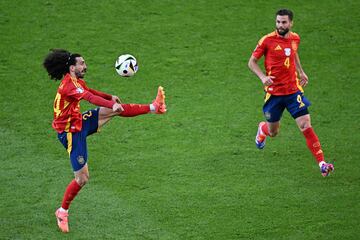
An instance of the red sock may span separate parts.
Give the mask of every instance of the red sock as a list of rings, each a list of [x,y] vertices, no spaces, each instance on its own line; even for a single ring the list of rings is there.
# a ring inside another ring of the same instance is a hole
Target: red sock
[[[124,111],[120,113],[120,116],[125,117],[132,117],[143,114],[146,114],[150,112],[150,105],[134,104],[121,104],[122,108],[123,106]]]
[[[66,210],[68,209],[71,202],[75,197],[81,189],[82,187],[74,180],[71,181],[69,185],[68,185],[64,194],[62,205],[62,208]]]
[[[309,127],[311,128],[307,128],[303,133],[306,139],[306,142],[309,149],[313,155],[316,159],[319,164],[322,161],[324,161],[324,156],[323,152],[321,148],[321,145],[317,136],[313,129],[313,128]]]
[[[269,132],[267,123],[266,123],[262,125],[261,129],[264,135],[265,134],[267,136],[269,136]]]

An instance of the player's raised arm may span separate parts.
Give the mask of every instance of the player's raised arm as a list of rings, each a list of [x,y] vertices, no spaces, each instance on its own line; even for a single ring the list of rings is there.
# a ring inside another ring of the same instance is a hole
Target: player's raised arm
[[[107,100],[112,100],[112,95],[96,90],[91,88],[87,88],[87,90],[93,94],[101,97]]]
[[[107,100],[111,100],[118,103],[122,103],[121,99],[117,96],[108,94],[94,89],[88,88],[86,89],[93,94],[101,97]]]
[[[83,99],[84,99],[93,104],[99,106],[107,107],[108,108],[113,109],[114,112],[120,112],[124,111],[124,110],[120,104],[116,102],[111,100],[107,100],[97,95],[93,94],[89,91],[88,91],[83,95]]]
[[[89,180],[89,172],[87,155],[87,144],[86,140],[87,136],[95,133],[115,116],[128,117],[133,117],[149,113],[160,114],[166,113],[165,94],[163,87],[159,86],[156,98],[149,104],[122,104],[119,97],[88,88],[83,78],[87,71],[87,66],[85,60],[80,54],[72,53],[63,49],[53,49],[45,58],[43,64],[50,78],[56,80],[61,80],[55,96],[53,107],[54,115],[52,126],[57,131],[58,139],[67,151],[74,173],[74,177],[66,188],[61,205],[55,212],[57,223],[60,230],[65,233],[69,232],[68,218],[70,205],[79,192]],[[119,74],[122,76],[132,76],[137,70],[136,60],[133,58],[126,58],[122,61],[128,63],[123,66],[120,64],[118,70],[122,70]],[[100,107],[89,110],[83,113],[80,112],[80,100],[85,100]]]

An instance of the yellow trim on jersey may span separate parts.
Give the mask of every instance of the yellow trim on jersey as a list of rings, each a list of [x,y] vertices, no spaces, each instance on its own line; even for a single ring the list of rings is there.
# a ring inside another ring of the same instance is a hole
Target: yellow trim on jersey
[[[78,83],[76,79],[72,78],[71,79],[73,83],[77,88],[81,87],[82,86]]]
[[[64,132],[65,130],[65,132],[69,132],[71,120],[71,116],[70,116],[67,121],[65,128]]]
[[[290,30],[290,35],[292,35],[298,37],[300,36],[296,33],[291,31]]]
[[[303,93],[304,93],[304,91],[301,85],[300,86],[300,81],[298,77],[297,76],[297,72],[295,73],[296,77],[296,84],[299,90]]]
[[[271,94],[270,93],[266,93],[264,100],[264,102],[267,102],[271,96]]]
[[[68,108],[66,107],[71,103],[69,102],[65,100],[64,99],[64,104],[63,109],[64,109]]]
[[[67,148],[67,152],[69,153],[69,156],[72,150],[72,134],[71,132],[67,132],[67,144],[68,142],[67,146],[68,144]]]
[[[269,37],[276,35],[276,32],[271,32],[273,33],[270,33],[264,36],[259,40],[258,45],[261,45],[266,38]]]

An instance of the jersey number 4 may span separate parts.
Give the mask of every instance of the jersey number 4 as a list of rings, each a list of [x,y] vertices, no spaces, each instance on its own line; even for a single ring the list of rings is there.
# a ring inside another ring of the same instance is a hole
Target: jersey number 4
[[[59,116],[61,112],[60,107],[61,94],[57,93],[54,101],[54,112],[56,115],[57,118]]]
[[[64,101],[64,105],[61,109],[60,107],[61,99],[62,98],[61,94],[57,93],[54,101],[54,112],[56,117],[60,116],[63,109],[65,109],[69,104],[70,103],[64,100],[63,103]]]
[[[284,60],[284,64],[288,69],[290,66],[290,61],[289,57],[286,57],[285,62]]]

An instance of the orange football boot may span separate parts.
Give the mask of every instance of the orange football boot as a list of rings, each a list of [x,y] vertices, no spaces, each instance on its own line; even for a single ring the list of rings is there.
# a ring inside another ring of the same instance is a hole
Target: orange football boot
[[[68,221],[68,213],[63,211],[60,211],[60,209],[57,209],[55,213],[55,214],[57,221],[58,226],[62,232],[66,233],[69,232]]]
[[[165,101],[165,92],[163,88],[164,87],[159,86],[157,95],[155,99],[152,103],[155,108],[155,113],[158,114],[163,114],[167,111]]]

